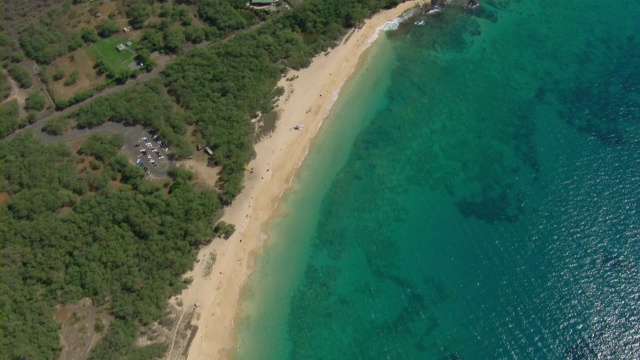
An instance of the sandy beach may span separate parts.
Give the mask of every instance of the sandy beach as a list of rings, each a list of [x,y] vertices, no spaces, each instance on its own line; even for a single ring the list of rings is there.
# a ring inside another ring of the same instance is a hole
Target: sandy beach
[[[193,271],[185,275],[194,279],[191,285],[171,302],[181,304],[181,310],[196,309],[192,322],[198,328],[188,351],[188,359],[227,359],[229,349],[233,349],[236,343],[234,323],[244,284],[254,268],[254,260],[267,238],[265,233],[268,223],[277,211],[278,201],[290,183],[342,87],[358,67],[362,56],[383,25],[420,2],[413,0],[404,3],[393,9],[380,12],[371,18],[359,29],[351,31],[339,46],[315,58],[310,67],[299,71],[290,71],[279,85],[285,88],[285,93],[279,100],[278,107],[281,115],[275,131],[256,145],[257,157],[247,166],[254,171],[246,173],[244,189],[231,206],[226,209],[222,220],[235,225],[237,230],[229,240],[217,239],[201,250]],[[207,260],[213,252],[218,257],[210,271],[206,271]],[[184,358],[172,345],[168,355],[169,359]],[[293,128],[302,125],[298,130]]]

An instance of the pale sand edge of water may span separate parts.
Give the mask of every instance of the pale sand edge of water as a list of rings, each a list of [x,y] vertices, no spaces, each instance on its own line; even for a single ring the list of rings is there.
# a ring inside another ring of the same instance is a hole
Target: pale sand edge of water
[[[236,331],[234,321],[238,311],[243,287],[253,270],[255,258],[264,244],[266,226],[275,213],[278,202],[308,152],[308,148],[334,103],[342,87],[356,70],[365,51],[376,37],[380,27],[421,2],[420,0],[412,0],[401,4],[395,8],[379,12],[345,38],[345,42],[326,53],[316,56],[308,68],[298,71],[289,71],[287,78],[298,76],[292,81],[281,80],[279,85],[285,88],[285,93],[280,99],[278,104],[281,114],[277,127],[271,135],[256,145],[256,158],[247,166],[254,171],[246,174],[244,189],[231,206],[226,209],[222,220],[236,225],[236,232],[229,240],[217,239],[201,250],[193,270],[185,276],[193,278],[193,283],[178,296],[185,309],[198,305],[196,311],[200,314],[193,320],[198,329],[189,348],[188,359],[226,359],[236,343]],[[202,277],[210,252],[218,254],[210,276]],[[293,130],[295,125],[305,125],[301,130]],[[176,354],[168,354],[172,359]]]

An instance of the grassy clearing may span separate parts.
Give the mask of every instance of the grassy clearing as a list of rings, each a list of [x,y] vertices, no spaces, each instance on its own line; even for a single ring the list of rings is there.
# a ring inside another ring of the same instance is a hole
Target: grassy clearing
[[[51,81],[49,85],[54,97],[59,100],[67,100],[73,97],[74,95],[83,91],[92,89],[104,83],[106,80],[104,75],[98,75],[93,67],[95,63],[96,56],[90,51],[91,47],[84,47],[71,53],[67,56],[63,56],[55,60],[48,68],[48,75],[51,79],[56,71],[61,71],[64,75],[63,79]],[[78,71],[79,75],[78,79],[75,84],[68,86],[63,85],[67,76],[70,76],[73,70]]]
[[[134,60],[135,55],[136,43],[132,40],[132,46],[121,51],[116,50],[116,46],[119,44],[123,44],[128,40],[126,37],[120,38],[113,36],[112,37],[98,41],[90,47],[88,49],[91,54],[95,57],[96,61],[101,60],[116,71],[121,68],[127,68],[129,64]]]

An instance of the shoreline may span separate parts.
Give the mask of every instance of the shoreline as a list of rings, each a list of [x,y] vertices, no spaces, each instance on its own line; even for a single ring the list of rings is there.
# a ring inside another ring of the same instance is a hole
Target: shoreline
[[[239,311],[244,287],[254,268],[255,260],[267,238],[266,229],[271,220],[276,216],[280,198],[292,182],[322,124],[329,114],[341,91],[360,66],[364,54],[377,38],[384,25],[419,4],[422,0],[409,0],[392,9],[381,11],[365,21],[361,28],[350,30],[336,47],[316,56],[309,67],[295,71],[291,70],[278,82],[286,91],[278,100],[277,107],[280,114],[275,130],[255,145],[256,157],[246,166],[253,171],[246,173],[244,189],[226,210],[221,220],[236,225],[236,231],[228,240],[218,239],[200,250],[194,268],[184,276],[193,278],[192,283],[180,294],[169,301],[173,304],[181,303],[181,313],[195,309],[195,314],[192,324],[198,328],[188,349],[184,349],[190,359],[227,359],[237,343],[235,321]],[[212,253],[216,254],[217,260],[206,277],[207,260]],[[173,345],[165,358],[169,359],[184,358],[174,352]],[[299,130],[293,128],[302,125]]]

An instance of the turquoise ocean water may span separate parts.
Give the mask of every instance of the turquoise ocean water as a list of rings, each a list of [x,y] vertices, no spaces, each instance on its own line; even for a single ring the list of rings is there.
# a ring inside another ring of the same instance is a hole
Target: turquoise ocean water
[[[451,8],[427,16],[424,27],[410,22],[376,42],[364,66],[340,97],[293,185],[283,199],[282,214],[269,229],[270,238],[249,281],[238,326],[239,345],[234,357],[244,359],[640,359],[640,0],[622,2],[587,0],[492,0],[474,12]]]

